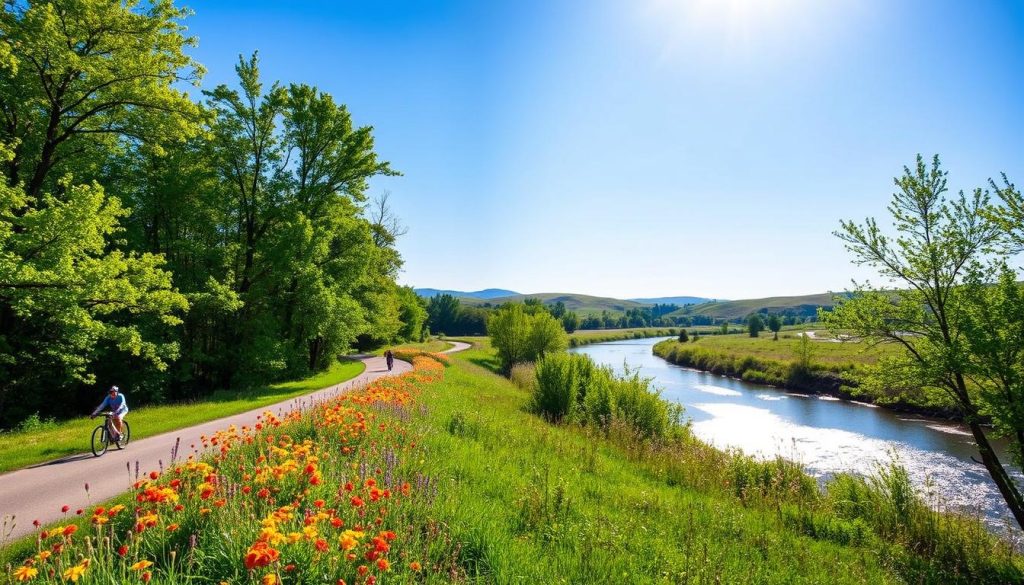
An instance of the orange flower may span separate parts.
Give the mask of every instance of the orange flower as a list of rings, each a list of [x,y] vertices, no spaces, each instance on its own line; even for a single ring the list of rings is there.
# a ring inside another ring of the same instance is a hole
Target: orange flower
[[[141,576],[141,580],[145,583],[149,583],[152,577],[152,573],[148,571],[144,571]]]
[[[422,568],[420,563],[416,561],[414,561],[410,563],[409,568],[413,571],[415,572],[419,572]]]
[[[278,580],[275,573],[268,573],[262,577],[262,585],[276,585],[278,582]]]
[[[382,558],[377,560],[377,565],[378,569],[382,571],[386,571],[390,569],[390,564],[387,559]]]
[[[74,534],[78,529],[78,525],[69,525],[64,527],[62,531],[63,536],[70,536]]]
[[[246,567],[251,570],[257,567],[265,567],[278,559],[280,554],[279,551],[271,547],[266,542],[256,542],[248,551],[244,560]]]
[[[17,581],[22,582],[33,579],[38,574],[38,570],[34,567],[23,565],[14,570],[13,575]]]
[[[146,569],[154,564],[154,563],[148,560],[142,560],[137,562],[130,566],[130,570],[141,571]]]

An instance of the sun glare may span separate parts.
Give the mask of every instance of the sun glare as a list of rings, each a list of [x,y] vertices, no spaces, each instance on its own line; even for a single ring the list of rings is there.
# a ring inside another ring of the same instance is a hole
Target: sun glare
[[[699,43],[706,48],[714,47],[724,53],[744,53],[755,50],[764,43],[769,43],[792,34],[798,34],[806,20],[807,12],[814,9],[807,0],[649,0],[645,12],[654,29],[663,40],[663,58],[670,59],[689,45]]]

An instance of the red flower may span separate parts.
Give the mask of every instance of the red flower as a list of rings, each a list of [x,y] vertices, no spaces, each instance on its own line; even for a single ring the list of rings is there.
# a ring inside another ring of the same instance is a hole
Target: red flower
[[[128,552],[128,546],[126,545],[121,545],[117,550],[118,555],[122,557],[126,556]]]
[[[155,480],[159,477],[159,475],[157,471],[151,471],[149,474],[150,479]]]
[[[364,505],[364,501],[360,498],[357,496],[353,496],[350,501],[352,506],[357,507],[361,507]]]
[[[61,511],[63,513],[67,513],[70,509],[71,508],[67,505],[63,505],[65,506],[62,506]]]

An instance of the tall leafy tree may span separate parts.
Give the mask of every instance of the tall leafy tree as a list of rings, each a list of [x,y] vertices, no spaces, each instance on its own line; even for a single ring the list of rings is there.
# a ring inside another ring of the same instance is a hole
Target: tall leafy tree
[[[37,199],[43,191],[60,192],[60,178],[70,171],[85,179],[94,178],[108,153],[125,142],[156,144],[194,133],[198,108],[177,84],[197,80],[203,71],[183,50],[195,42],[186,36],[181,21],[187,11],[174,7],[170,0],[141,1],[81,0],[31,0],[23,2],[7,0],[0,15],[0,47],[16,61],[17,67],[0,78],[0,140],[14,148],[3,167],[9,185],[23,184],[27,195]]]
[[[143,336],[141,323],[150,317],[170,326],[180,323],[178,315],[188,307],[185,298],[171,288],[171,274],[163,269],[163,259],[157,255],[126,253],[108,248],[121,230],[118,223],[127,213],[116,198],[107,196],[99,185],[64,185],[62,200],[45,193],[39,199],[27,194],[22,188],[0,185],[0,403],[1,423],[9,423],[41,406],[44,399],[61,401],[60,385],[73,380],[93,382],[91,364],[101,343],[161,368],[177,355],[177,344]],[[51,388],[50,393],[22,392],[12,409],[7,408],[12,392],[41,385]],[[12,152],[0,148],[0,160],[10,159]]]
[[[276,83],[265,89],[260,78],[257,55],[238,62],[239,89],[222,85],[206,93],[213,115],[211,153],[225,210],[220,228],[226,235],[228,254],[225,272],[213,277],[237,296],[241,306],[226,335],[236,349],[223,361],[225,374],[240,372],[243,364],[254,364],[256,375],[321,367],[361,334],[384,341],[396,335],[401,325],[394,278],[401,263],[388,234],[374,233],[373,225],[363,214],[368,180],[375,175],[394,174],[387,163],[378,160],[373,148],[372,128],[354,126],[346,107],[336,104],[331,96],[305,84],[283,87]]]
[[[936,156],[930,166],[919,156],[915,165],[894,181],[897,187],[889,207],[897,236],[889,237],[871,217],[862,224],[844,220],[836,235],[842,239],[858,264],[871,266],[896,289],[892,292],[876,292],[868,285],[860,285],[852,297],[841,301],[824,319],[832,330],[851,332],[872,342],[898,344],[904,351],[885,361],[873,372],[876,383],[910,392],[940,391],[960,411],[974,438],[983,463],[1019,525],[1024,526],[1024,498],[997,455],[983,423],[990,416],[997,432],[1021,440],[1024,423],[1020,410],[1022,394],[1019,375],[1021,364],[1020,315],[1022,307],[1012,271],[986,257],[999,243],[1001,232],[989,213],[988,193],[981,189],[947,199],[947,175]]]

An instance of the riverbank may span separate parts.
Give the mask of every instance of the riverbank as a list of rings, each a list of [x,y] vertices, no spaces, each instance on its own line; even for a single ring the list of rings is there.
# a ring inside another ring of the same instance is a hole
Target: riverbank
[[[959,421],[960,416],[942,395],[936,394],[911,397],[903,393],[872,391],[862,384],[866,369],[894,351],[892,347],[871,348],[856,342],[840,343],[824,339],[808,340],[804,346],[798,336],[788,335],[775,340],[768,336],[755,338],[744,335],[702,337],[696,342],[663,341],[654,346],[654,354],[670,363],[754,383],[768,385],[800,393],[825,395],[877,405],[891,410]],[[807,354],[801,357],[802,346]]]
[[[176,502],[142,502],[146,522],[126,548],[126,556],[87,553],[92,562],[83,566],[77,555],[85,549],[83,533],[120,537],[138,522],[135,515],[91,508],[78,518],[77,546],[60,549],[68,567],[80,566],[86,583],[147,570],[153,583],[230,580],[296,583],[352,582],[442,583],[446,582],[827,583],[1006,583],[1022,577],[1020,558],[975,526],[937,518],[910,500],[892,497],[852,479],[828,496],[792,464],[781,460],[759,463],[712,448],[684,435],[665,441],[645,440],[616,426],[604,432],[571,424],[553,425],[528,411],[531,395],[479,364],[496,363],[491,348],[479,340],[472,350],[453,355],[443,373],[427,362],[424,372],[383,381],[309,417],[268,420],[267,429],[243,431],[248,438],[224,435],[224,448],[211,467],[145,479],[137,492],[166,498],[173,492]],[[302,450],[307,465],[287,465]]]

